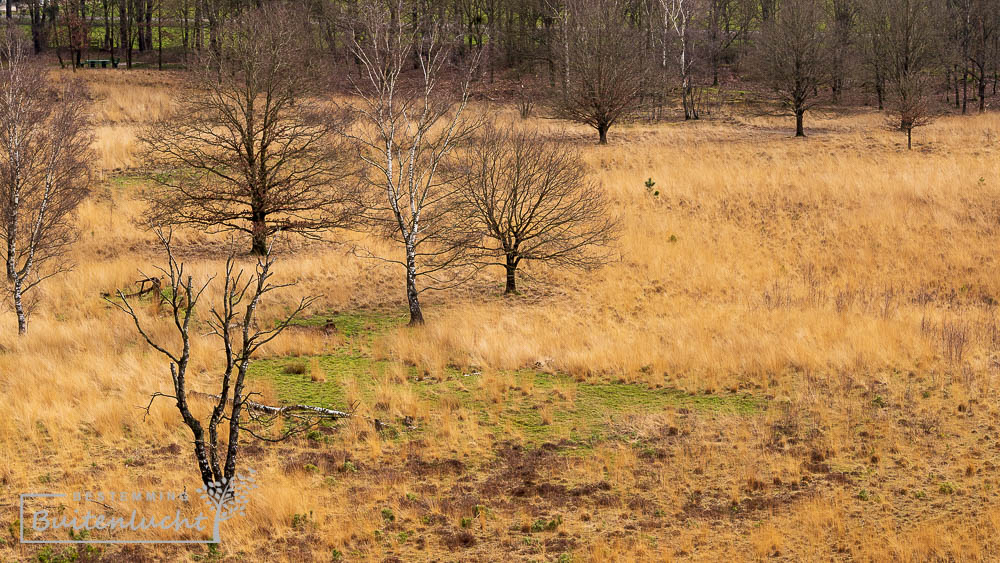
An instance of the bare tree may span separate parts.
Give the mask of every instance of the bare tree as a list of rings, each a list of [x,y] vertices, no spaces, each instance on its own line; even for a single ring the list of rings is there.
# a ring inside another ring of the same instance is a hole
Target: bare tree
[[[930,80],[928,76],[922,73],[916,73],[898,77],[892,82],[892,99],[890,103],[893,113],[894,122],[907,136],[907,150],[912,149],[912,129],[928,124],[932,121],[935,114],[932,106]]]
[[[648,70],[646,61],[640,54],[642,50],[641,33],[629,27],[627,20],[628,6],[621,0],[569,0],[562,9],[560,16],[562,20],[561,38],[563,53],[560,62],[564,84],[560,98],[556,100],[556,113],[561,117],[591,126],[597,130],[600,144],[607,144],[607,133],[610,127],[636,110]]]
[[[353,141],[366,168],[364,175],[367,187],[360,217],[378,232],[400,243],[404,254],[402,259],[380,256],[374,257],[403,266],[406,278],[406,296],[412,325],[424,323],[418,295],[424,290],[440,288],[455,282],[454,267],[460,263],[466,243],[458,224],[453,204],[453,189],[446,179],[442,165],[457,144],[481,123],[481,119],[469,114],[467,106],[475,64],[463,69],[448,69],[453,43],[447,29],[435,22],[420,22],[410,27],[399,16],[405,6],[400,0],[390,0],[388,4],[373,1],[361,6],[361,33],[355,35],[353,50],[362,70],[361,78],[352,79],[358,102],[351,108],[359,117],[358,127],[342,131],[345,137]],[[450,70],[455,70],[456,84],[446,83],[444,76]],[[415,76],[404,76],[404,70],[417,61]],[[429,278],[431,286],[417,287],[420,278]]]
[[[343,125],[344,114],[331,115],[307,98],[313,83],[308,70],[308,22],[304,14],[286,7],[272,5],[240,15],[220,38],[218,48],[205,50],[199,56],[192,75],[193,87],[177,111],[155,124],[142,134],[149,158],[164,171],[154,176],[160,187],[151,194],[153,221],[159,224],[189,224],[216,231],[229,230],[247,233],[252,239],[251,253],[263,255],[271,235],[278,231],[314,236],[320,231],[344,225],[352,214],[347,152],[332,131]]]
[[[228,482],[236,475],[242,430],[256,438],[271,441],[281,440],[313,426],[315,422],[289,424],[278,437],[256,432],[262,427],[268,427],[273,418],[260,419],[254,412],[285,414],[288,410],[262,405],[250,399],[254,394],[246,389],[246,377],[252,356],[263,346],[277,337],[313,302],[313,298],[302,298],[289,314],[266,329],[259,328],[257,312],[262,299],[270,293],[289,286],[272,282],[274,260],[269,246],[257,261],[254,273],[248,275],[235,265],[235,255],[231,254],[226,263],[221,306],[209,309],[210,317],[205,321],[210,329],[208,334],[221,340],[225,363],[214,394],[197,392],[189,388],[187,378],[191,355],[191,332],[196,322],[195,311],[204,292],[213,278],[197,285],[174,255],[170,233],[157,229],[156,233],[165,251],[168,265],[158,269],[166,280],[168,315],[177,334],[172,343],[156,339],[128,296],[119,289],[116,300],[106,298],[112,305],[129,315],[139,333],[150,346],[169,361],[173,394],[154,392],[146,408],[147,414],[154,400],[161,397],[173,399],[183,422],[192,433],[195,456],[201,478],[205,485]],[[206,421],[194,414],[190,400],[195,397],[212,400],[211,414]],[[318,408],[311,413],[328,418],[346,417],[351,413]]]
[[[734,46],[739,46],[755,24],[759,10],[756,0],[708,0],[708,30],[709,56],[712,68],[713,86],[719,86],[719,68],[723,60]]]
[[[1000,24],[1000,0],[970,0],[970,55],[972,73],[977,83],[978,111],[981,113],[985,112],[985,101],[987,89],[988,75],[989,52],[994,43]]]
[[[839,102],[841,94],[845,88],[850,69],[851,58],[855,29],[859,7],[856,0],[832,0],[830,4],[832,14],[832,34],[831,81],[832,99],[833,103]]]
[[[824,18],[824,7],[821,0],[784,0],[763,25],[757,46],[756,57],[759,69],[763,79],[768,82],[796,118],[796,136],[805,136],[803,122],[805,112],[814,104],[818,91],[818,86],[828,77],[830,70],[830,52]]]
[[[885,106],[889,61],[886,29],[888,18],[886,11],[889,7],[887,2],[876,1],[861,5],[858,11],[860,40],[860,50],[866,70],[866,80],[870,81],[876,95],[877,108],[882,111]]]
[[[56,84],[50,81],[41,62],[30,58],[28,40],[11,24],[4,29],[0,49],[0,215],[0,240],[4,242],[6,275],[18,322],[18,333],[24,335],[27,331],[29,309],[25,303],[25,295],[45,279],[70,269],[64,255],[77,236],[69,217],[87,194],[89,178],[86,162],[92,139],[87,129],[85,97],[79,85],[71,82]]]
[[[618,226],[617,221],[609,215],[607,199],[601,189],[586,178],[585,166],[577,155],[535,133],[518,132],[509,126],[503,129],[488,128],[463,152],[456,155],[460,169],[460,199],[464,212],[473,219],[475,229],[483,235],[476,248],[486,264],[506,268],[506,294],[516,293],[516,270],[522,261],[535,261],[587,268],[603,264],[608,256],[608,246],[614,241]]]
[[[682,92],[682,103],[685,119],[699,119],[697,107],[692,98],[691,76],[694,63],[692,44],[692,30],[698,7],[696,0],[659,0],[663,14],[663,25],[665,35],[671,27],[677,37],[679,50],[677,60]],[[662,67],[667,68],[667,47],[668,42],[665,36],[662,62]]]
[[[933,116],[931,78],[928,74],[938,56],[938,44],[941,39],[935,19],[935,0],[874,0],[870,8],[882,14],[884,24],[880,32],[884,38],[890,96],[889,105],[900,130],[906,132],[908,149],[912,148],[912,130],[929,122]]]

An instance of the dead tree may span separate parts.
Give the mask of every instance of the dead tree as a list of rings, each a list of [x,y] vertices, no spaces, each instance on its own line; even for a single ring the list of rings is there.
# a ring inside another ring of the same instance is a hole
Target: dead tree
[[[388,5],[373,1],[360,7],[360,33],[354,34],[353,51],[362,69],[361,77],[351,79],[358,102],[349,107],[359,118],[358,127],[342,130],[343,136],[353,142],[365,167],[363,175],[365,186],[359,218],[378,233],[400,243],[403,258],[367,255],[402,266],[405,272],[407,300],[411,326],[424,323],[418,296],[422,291],[444,287],[456,282],[455,272],[467,247],[465,233],[457,227],[452,188],[441,165],[459,142],[479,126],[481,119],[469,114],[467,106],[478,54],[466,68],[449,69],[455,36],[437,21],[407,23],[399,16],[405,4],[392,0]],[[416,76],[403,76],[416,59]],[[418,279],[428,278],[430,284],[419,288]],[[449,74],[455,79],[450,83],[444,79]]]
[[[534,133],[518,132],[509,126],[503,129],[488,128],[464,151],[455,155],[461,172],[459,193],[463,211],[472,220],[474,229],[482,235],[476,248],[483,264],[504,267],[506,275],[505,294],[516,293],[516,270],[522,261],[534,261],[574,267],[591,268],[605,263],[608,257],[608,247],[615,239],[619,223],[609,215],[607,199],[599,187],[587,179],[584,164],[576,154]]]
[[[266,435],[260,425],[269,426],[274,417],[306,409],[263,410],[271,419],[261,419],[250,411],[261,411],[246,387],[246,378],[251,359],[260,348],[277,337],[313,302],[313,298],[303,298],[290,313],[267,329],[258,328],[257,309],[263,297],[290,285],[272,283],[274,259],[269,248],[257,261],[254,273],[248,275],[241,269],[237,271],[234,253],[226,262],[221,305],[210,309],[210,317],[205,321],[210,329],[209,335],[217,337],[223,349],[225,361],[215,394],[207,394],[191,390],[187,379],[195,311],[205,290],[213,279],[197,285],[174,255],[170,233],[155,230],[167,257],[167,267],[159,268],[169,287],[167,310],[176,333],[173,344],[154,339],[148,325],[135,310],[128,296],[119,290],[116,300],[107,299],[114,306],[129,315],[139,333],[150,346],[169,361],[173,394],[154,393],[145,409],[147,413],[157,397],[173,399],[184,423],[191,432],[198,469],[203,483],[226,482],[236,474],[241,436],[244,431],[256,438],[271,441],[283,439],[309,428],[312,424],[293,424],[276,436]],[[213,399],[212,409],[207,421],[196,416],[189,400],[196,397]],[[306,412],[332,418],[347,416],[349,412],[327,410]]]
[[[87,194],[89,178],[86,162],[90,154],[91,137],[87,129],[85,97],[80,86],[72,82],[57,84],[50,82],[47,71],[41,63],[31,58],[29,41],[13,26],[8,25],[2,33],[0,73],[0,238],[3,242],[6,276],[21,336],[26,333],[30,308],[25,304],[25,295],[45,279],[68,270],[71,266],[65,259],[66,251],[77,236],[71,221],[71,215]]]
[[[824,18],[824,6],[820,0],[785,0],[763,25],[755,54],[757,68],[763,80],[770,84],[782,102],[796,117],[796,137],[804,136],[804,114],[815,102],[819,85],[829,77],[831,66],[831,51],[828,44],[828,33]]]
[[[307,97],[313,82],[308,71],[308,22],[304,14],[279,6],[269,6],[240,15],[217,40],[219,46],[199,53],[192,76],[192,87],[179,109],[141,134],[149,158],[163,172],[154,176],[160,187],[152,193],[152,220],[158,224],[193,225],[215,231],[229,230],[246,233],[252,240],[251,253],[262,256],[270,236],[279,231],[307,236],[346,224],[354,211],[346,204],[354,200],[347,179],[351,171],[345,150],[332,133],[345,117],[323,111]]]
[[[562,22],[560,39],[562,54],[559,61],[564,86],[554,102],[556,113],[560,117],[590,126],[597,130],[600,144],[607,144],[607,132],[614,124],[636,111],[649,69],[645,58],[640,55],[642,51],[641,33],[629,27],[627,17],[629,7],[622,0],[571,0],[562,7],[559,16]]]

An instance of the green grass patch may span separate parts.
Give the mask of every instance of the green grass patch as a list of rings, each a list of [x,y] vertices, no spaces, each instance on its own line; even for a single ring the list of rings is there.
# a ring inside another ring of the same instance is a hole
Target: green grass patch
[[[751,414],[763,406],[760,400],[748,395],[715,395],[689,394],[675,389],[655,389],[639,384],[611,383],[581,383],[567,376],[528,371],[499,374],[510,385],[498,402],[488,390],[482,375],[465,375],[456,370],[449,370],[442,379],[416,379],[417,368],[407,367],[408,377],[406,382],[395,384],[413,389],[432,411],[443,410],[444,400],[454,401],[477,417],[480,424],[487,427],[499,437],[511,430],[529,447],[567,439],[586,448],[616,435],[614,422],[627,414],[650,414],[669,410],[684,409],[709,416],[716,414],[744,415]],[[364,401],[373,401],[378,378],[393,362],[386,360],[374,360],[346,346],[336,353],[317,357],[327,381],[312,381],[309,369],[302,373],[301,365],[312,365],[313,358],[280,358],[257,361],[251,366],[251,377],[269,380],[282,404],[301,403],[339,409],[350,408],[345,390],[350,384]],[[351,317],[355,335],[370,335],[377,325],[368,316]]]
[[[691,394],[674,389],[656,389],[640,384],[612,383],[582,383],[562,374],[550,374],[528,370],[498,374],[492,387],[486,376],[448,369],[438,378],[417,378],[418,368],[406,366],[407,379],[400,383],[386,383],[412,389],[433,412],[445,409],[444,402],[457,403],[498,436],[514,434],[530,447],[566,439],[586,447],[616,436],[615,421],[629,414],[646,414],[682,409],[711,416],[717,414],[748,415],[764,406],[761,400],[748,395]],[[344,341],[333,353],[319,356],[275,358],[257,361],[251,366],[251,380],[268,380],[283,404],[300,403],[338,409],[349,409],[346,388],[353,388],[363,402],[373,401],[380,376],[389,368],[400,369],[390,360],[376,360],[366,353],[367,347],[384,332],[407,322],[404,312],[353,311],[320,314],[296,320],[295,325],[320,329],[331,324]],[[325,381],[313,381],[314,362],[318,362]]]
[[[333,312],[309,316],[294,320],[293,325],[308,327],[323,327],[332,322],[338,334],[348,338],[359,336],[372,337],[382,333],[391,328],[404,325],[408,320],[408,316],[400,312],[393,312],[361,310],[350,312]]]
[[[306,404],[341,410],[349,408],[343,383],[346,378],[356,379],[363,395],[368,395],[374,390],[375,374],[388,363],[374,361],[364,356],[345,353],[319,356],[319,366],[325,372],[326,382],[312,381],[310,370],[312,358],[279,358],[255,361],[250,368],[249,376],[251,380],[266,380],[270,382],[279,400],[284,404]],[[294,373],[295,369],[288,369],[304,361],[308,367],[305,373]]]
[[[674,389],[655,389],[639,384],[613,383],[580,383],[566,376],[534,373],[534,390],[528,396],[516,391],[510,392],[495,421],[497,428],[501,430],[511,425],[522,433],[527,445],[536,445],[565,438],[582,445],[590,445],[612,437],[614,420],[626,414],[649,414],[674,409],[687,409],[694,412],[713,413],[749,414],[761,407],[756,399],[743,395],[708,395],[690,394]],[[558,385],[567,398],[560,398],[553,389]],[[486,407],[474,401],[473,406]],[[547,415],[543,417],[543,410],[548,410]]]

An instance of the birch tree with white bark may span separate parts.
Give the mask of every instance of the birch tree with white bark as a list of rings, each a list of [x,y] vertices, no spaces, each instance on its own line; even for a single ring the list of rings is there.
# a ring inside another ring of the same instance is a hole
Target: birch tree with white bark
[[[421,291],[444,288],[457,282],[456,268],[462,265],[470,235],[461,225],[464,221],[454,205],[455,190],[446,176],[443,163],[456,146],[483,122],[467,109],[477,54],[462,68],[449,68],[456,37],[439,21],[405,21],[399,15],[407,12],[405,4],[398,0],[369,2],[359,8],[361,33],[355,34],[352,47],[362,72],[351,80],[358,101],[350,108],[358,118],[356,125],[342,133],[354,143],[365,166],[361,220],[379,234],[401,245],[402,257],[364,250],[365,255],[401,266],[405,272],[406,294],[411,326],[424,323],[419,297]]]
[[[682,103],[686,120],[691,119],[698,119],[698,112],[692,98],[692,92],[691,77],[694,61],[692,50],[692,37],[690,30],[695,15],[696,5],[695,0],[659,0],[663,14],[663,26],[665,35],[672,29],[678,40],[678,50],[677,61],[682,90]],[[664,69],[668,69],[668,46],[669,42],[665,36],[661,64]]]
[[[79,85],[73,82],[53,83],[42,63],[32,57],[30,41],[14,26],[7,26],[0,34],[0,178],[0,242],[3,250],[7,287],[17,318],[19,335],[27,334],[31,305],[25,297],[43,281],[71,268],[65,254],[77,235],[70,217],[87,194],[89,175],[86,163],[90,153],[91,138],[85,116],[85,98]]]
[[[249,389],[247,377],[251,361],[260,349],[278,337],[315,301],[314,297],[304,297],[284,316],[267,323],[258,316],[263,298],[294,284],[275,283],[274,272],[273,240],[249,273],[237,265],[235,247],[226,262],[219,302],[214,306],[203,304],[200,300],[215,276],[198,283],[175,255],[171,232],[156,228],[155,232],[166,254],[166,266],[157,268],[166,285],[165,295],[169,330],[156,330],[157,319],[146,314],[138,306],[138,299],[120,290],[106,298],[110,305],[127,314],[141,338],[168,362],[171,383],[169,392],[154,392],[144,410],[148,414],[156,398],[172,399],[183,422],[191,433],[193,451],[204,490],[219,489],[234,480],[240,465],[240,446],[245,435],[268,442],[277,442],[315,427],[320,421],[347,417],[352,413],[302,405],[277,407],[259,404],[251,398],[258,394]],[[208,326],[207,335],[218,339],[224,360],[219,374],[200,378],[203,385],[213,385],[212,393],[194,391],[189,375],[192,349],[192,331],[197,326]],[[211,415],[199,417],[200,410],[191,403],[207,399]],[[195,311],[207,309],[207,317],[200,323]],[[213,499],[220,510],[227,499],[223,496]],[[222,520],[228,519],[229,513],[220,515]],[[273,428],[282,429],[276,435]],[[221,521],[217,513],[216,526]]]

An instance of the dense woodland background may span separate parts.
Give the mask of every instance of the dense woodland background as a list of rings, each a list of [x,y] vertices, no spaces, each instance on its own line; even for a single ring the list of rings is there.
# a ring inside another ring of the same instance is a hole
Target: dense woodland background
[[[584,75],[595,90],[629,90],[606,95],[628,97],[628,117],[655,120],[674,113],[665,111],[681,98],[685,118],[698,118],[718,100],[754,101],[754,92],[781,91],[793,112],[803,111],[816,97],[829,104],[885,106],[914,86],[905,84],[907,75],[920,75],[937,98],[962,112],[983,111],[997,91],[1000,57],[1000,2],[996,0],[713,0],[498,0],[408,1],[393,6],[394,15],[417,30],[447,26],[455,43],[452,53],[456,63],[477,58],[484,95],[519,97],[526,107],[572,90],[575,77]],[[64,65],[99,57],[119,60],[126,66],[177,67],[189,62],[193,54],[219,47],[225,24],[246,9],[261,6],[263,2],[220,0],[34,0],[23,2],[6,1],[6,16],[29,30],[36,53],[53,52]],[[350,48],[361,31],[357,2],[310,0],[304,4],[310,19],[317,59],[328,72],[359,65]]]

